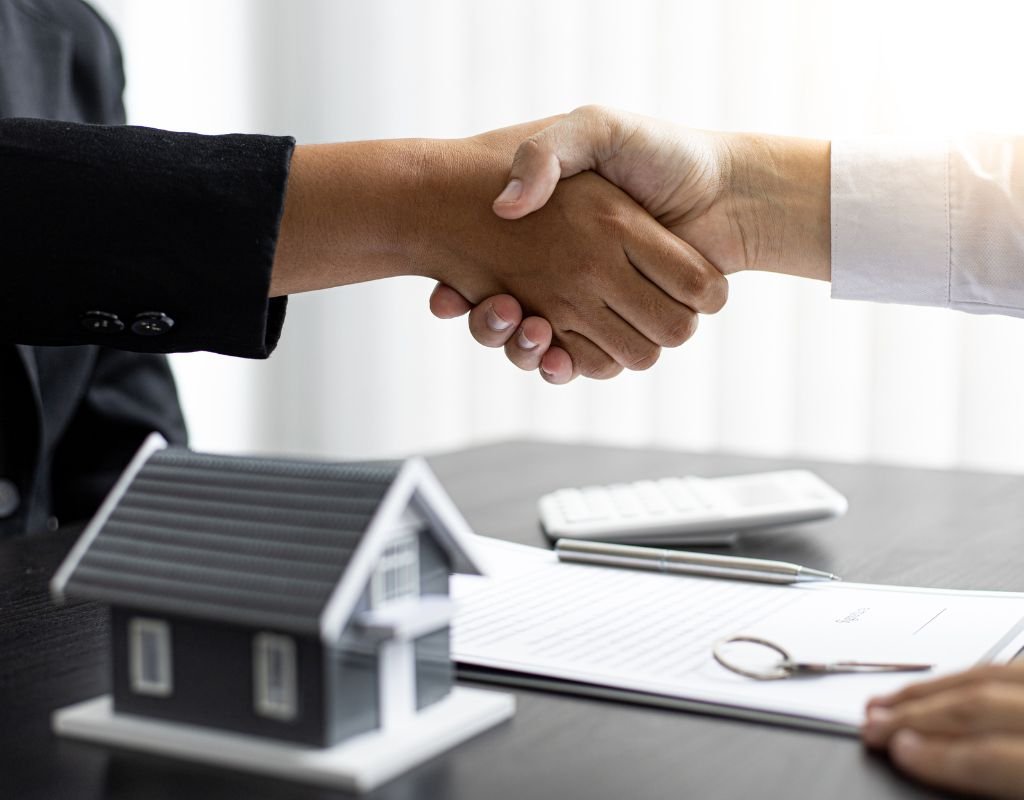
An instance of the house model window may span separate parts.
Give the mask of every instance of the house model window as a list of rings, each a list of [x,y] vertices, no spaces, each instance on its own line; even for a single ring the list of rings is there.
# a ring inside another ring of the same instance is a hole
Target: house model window
[[[297,677],[295,644],[291,637],[276,634],[262,633],[254,637],[253,650],[254,703],[257,714],[275,719],[290,720],[295,718],[297,711]]]
[[[167,622],[157,619],[136,617],[131,620],[129,626],[129,661],[129,671],[132,690],[138,694],[165,697],[172,695],[173,687],[170,628]]]
[[[385,547],[372,580],[371,599],[372,605],[377,608],[398,600],[419,595],[419,548],[418,539],[415,532],[397,537]]]

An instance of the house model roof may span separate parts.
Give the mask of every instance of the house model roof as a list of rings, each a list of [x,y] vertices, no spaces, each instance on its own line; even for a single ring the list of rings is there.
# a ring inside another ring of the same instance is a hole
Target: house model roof
[[[386,532],[409,523],[408,510],[427,523],[460,572],[480,572],[471,556],[472,532],[422,458],[403,462],[331,463],[204,454],[167,446],[160,436],[152,436],[143,446],[53,579],[52,590],[58,601],[66,596],[160,613],[319,635],[327,642],[337,641],[386,543]]]

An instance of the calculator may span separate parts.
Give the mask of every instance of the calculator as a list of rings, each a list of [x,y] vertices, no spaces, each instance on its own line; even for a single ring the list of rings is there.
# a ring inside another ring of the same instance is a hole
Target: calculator
[[[660,544],[729,544],[742,531],[803,523],[842,515],[847,509],[847,499],[814,473],[806,470],[785,470],[714,478],[688,476],[561,489],[541,497],[539,504],[540,521],[545,532],[551,539],[570,538],[617,542]]]

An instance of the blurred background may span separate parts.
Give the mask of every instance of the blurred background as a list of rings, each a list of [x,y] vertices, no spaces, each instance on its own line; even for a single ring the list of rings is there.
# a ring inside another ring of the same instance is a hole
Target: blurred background
[[[1024,109],[1019,90],[1024,58],[1019,42],[1024,7],[1001,0],[950,2],[899,0],[516,0],[92,0],[119,33],[125,53],[129,122],[178,130],[291,134],[301,143],[392,137],[458,137],[599,102],[700,127],[839,138],[875,134],[930,134],[976,130],[1024,132]],[[1024,321],[936,310],[830,301],[828,286],[771,275],[740,275],[731,279],[731,302],[718,316],[704,318],[694,341],[664,354],[653,370],[555,388],[472,342],[463,321],[436,321],[426,308],[431,283],[412,277],[293,297],[281,344],[269,362],[250,362],[202,353],[172,358],[196,448],[225,451],[270,451],[340,458],[392,456],[444,450],[511,436],[1021,471],[1024,467]]]

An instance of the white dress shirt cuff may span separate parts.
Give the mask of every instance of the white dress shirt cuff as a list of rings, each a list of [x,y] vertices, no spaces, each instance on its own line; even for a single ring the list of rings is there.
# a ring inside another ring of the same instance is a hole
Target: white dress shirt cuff
[[[831,155],[831,277],[833,298],[947,306],[950,300],[949,145],[944,141],[877,139],[852,142],[833,141]]]

